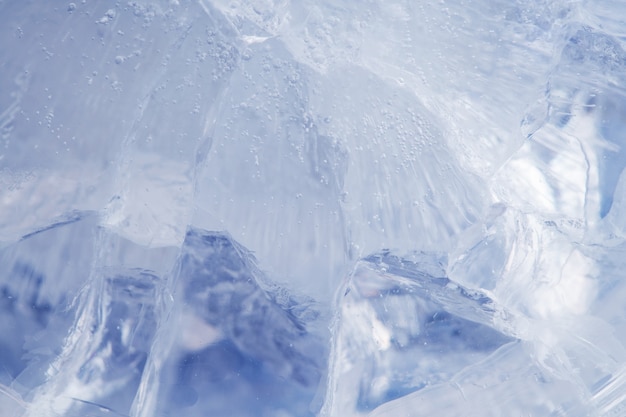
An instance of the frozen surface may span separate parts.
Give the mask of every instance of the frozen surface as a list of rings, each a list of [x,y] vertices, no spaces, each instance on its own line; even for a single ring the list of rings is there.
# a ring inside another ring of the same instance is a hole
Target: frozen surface
[[[169,0],[45,2],[0,0],[0,315],[0,416],[12,417],[133,416],[399,416],[464,415],[600,416],[623,415],[626,409],[626,178],[626,7],[618,0],[475,0],[409,1]]]

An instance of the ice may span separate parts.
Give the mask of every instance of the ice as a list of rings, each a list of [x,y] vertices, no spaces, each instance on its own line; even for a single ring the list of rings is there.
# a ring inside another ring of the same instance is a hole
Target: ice
[[[330,415],[365,415],[377,406],[399,397],[448,380],[468,366],[483,360],[502,345],[512,342],[513,338],[492,328],[496,314],[503,314],[487,295],[460,287],[445,276],[446,259],[436,254],[414,254],[410,260],[398,258],[385,252],[368,257],[358,264],[342,292],[338,321],[334,330],[335,338],[332,355],[335,362],[330,369],[334,379],[329,387],[326,412]]]
[[[76,212],[70,217],[25,237],[17,245],[2,250],[3,280],[2,291],[4,326],[9,326],[4,333],[12,337],[3,339],[3,383],[12,386],[18,396],[31,399],[27,415],[63,414],[79,407],[97,397],[103,406],[110,402],[117,408],[133,400],[133,390],[127,386],[137,385],[156,329],[156,295],[159,291],[159,278],[152,273],[138,267],[152,255],[128,242],[98,230],[98,215],[86,212]],[[160,249],[152,249],[153,254],[167,260],[167,253]],[[158,260],[146,261],[157,268]],[[115,256],[118,249],[124,256]]]
[[[2,384],[13,387],[15,398],[32,398],[25,415],[81,415],[85,413],[129,413],[141,384],[151,383],[147,390],[160,389],[160,394],[134,406],[143,415],[167,415],[184,412],[188,415],[204,415],[208,412],[254,415],[261,410],[270,414],[295,410],[295,415],[313,415],[309,410],[325,368],[325,346],[320,336],[326,332],[319,326],[320,314],[315,300],[295,297],[265,279],[250,254],[227,236],[194,229],[188,231],[173,274],[140,268],[142,264],[159,265],[161,258],[171,265],[174,261],[171,249],[146,249],[97,227],[94,213],[76,213],[72,218],[25,237],[17,246],[3,251],[6,281],[2,288],[3,310],[5,333],[14,336],[2,343]],[[30,260],[38,246],[56,239],[75,247],[59,247],[48,259]],[[68,264],[63,254],[78,252],[83,247],[83,262],[77,265]],[[142,381],[146,365],[160,376],[159,380]],[[154,340],[161,342],[154,349],[159,357],[148,359]],[[150,401],[160,400],[153,410]],[[65,287],[55,285],[59,279]],[[106,250],[91,253],[99,247]],[[73,279],[62,279],[68,273]]]
[[[462,415],[621,416],[626,408],[625,209],[626,53],[626,8],[617,0],[336,1],[310,0],[168,0],[44,2],[0,2],[0,309],[0,417],[133,416],[390,416]]]
[[[456,375],[447,383],[410,394],[401,399],[389,402],[370,414],[372,416],[394,416],[401,412],[410,416],[425,416],[440,412],[444,415],[473,415],[496,416],[510,413],[546,416],[571,415],[587,415],[589,411],[580,405],[580,400],[572,384],[565,380],[551,380],[545,377],[540,370],[528,364],[528,354],[520,343],[506,345],[496,351],[485,360],[467,368]]]
[[[46,230],[34,232],[11,247],[2,250],[2,318],[3,334],[7,336],[2,338],[2,366],[1,377],[2,383],[8,385],[15,380],[26,379],[43,383],[46,366],[60,353],[63,340],[72,323],[72,304],[80,291],[91,264],[93,256],[93,229],[96,224],[96,216],[74,213]],[[40,253],[49,253],[47,258]],[[51,246],[50,241],[59,243]]]
[[[257,268],[251,254],[226,235],[189,229],[171,282],[172,292],[168,315],[163,327],[153,360],[148,362],[149,372],[141,388],[145,393],[133,407],[139,416],[184,414],[189,416],[218,415],[248,416],[265,415],[314,415],[312,405],[325,367],[325,346],[320,335],[327,333],[319,328],[320,319],[317,304],[312,300],[295,298],[269,282]]]

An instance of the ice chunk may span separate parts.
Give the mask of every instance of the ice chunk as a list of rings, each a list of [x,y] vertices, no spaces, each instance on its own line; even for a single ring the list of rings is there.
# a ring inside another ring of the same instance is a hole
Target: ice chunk
[[[0,316],[0,414],[15,417],[226,415],[230,416],[473,415],[622,415],[626,402],[625,219],[626,19],[621,1],[522,0],[325,2],[314,0],[163,0],[55,2],[0,2]]]
[[[518,415],[556,416],[563,415],[588,415],[589,409],[584,406],[575,389],[568,381],[553,380],[543,374],[541,370],[529,363],[529,354],[522,343],[512,343],[503,346],[488,357],[456,375],[445,383],[429,387],[383,405],[368,415],[372,417],[388,417],[402,415],[409,417],[429,416],[440,413],[444,415],[461,415],[471,417],[485,416]]]
[[[559,282],[549,286],[533,286],[526,289],[536,300],[519,300],[520,290],[497,288],[493,291],[473,290],[452,281],[445,275],[445,259],[435,254],[418,253],[402,258],[386,252],[373,255],[358,263],[341,292],[332,348],[328,391],[322,415],[375,416],[399,415],[424,416],[439,412],[472,416],[497,415],[510,412],[543,415],[586,415],[593,410],[618,410],[624,400],[615,392],[623,386],[622,368],[626,353],[623,345],[613,336],[611,328],[603,319],[582,315],[592,308],[587,286],[590,259],[574,250],[565,261]],[[559,272],[545,273],[552,277]],[[584,311],[579,309],[583,299]]]
[[[202,416],[207,414],[241,416],[274,415],[314,416],[316,391],[325,367],[325,348],[321,338],[323,334],[314,304],[311,300],[295,298],[267,281],[256,267],[254,259],[249,252],[226,235],[192,228],[188,232],[171,282],[173,298],[169,313],[157,339],[133,411],[140,416],[184,414],[188,416]]]
[[[623,94],[615,92],[613,86],[626,80],[626,53],[617,38],[599,29],[578,24],[572,24],[568,31],[567,41],[560,52],[560,58],[551,75],[543,99],[547,105],[546,116],[527,134],[529,138],[499,173],[493,189],[497,199],[527,211],[538,211],[542,213],[564,216],[583,222],[591,231],[597,227],[600,219],[605,217],[610,209],[619,175],[624,170],[623,137],[618,134],[623,123]],[[585,82],[577,82],[582,76]]]
[[[128,56],[114,59],[121,65],[111,71],[122,79],[132,80],[133,72],[154,60],[156,66],[164,70],[152,71],[143,91],[131,90],[136,101],[131,124],[120,147],[115,193],[106,209],[105,224],[127,238],[139,244],[151,246],[181,246],[187,226],[192,222],[194,185],[197,165],[202,163],[211,144],[221,100],[239,60],[238,41],[233,30],[221,16],[194,2],[177,8],[176,15],[160,9],[154,11],[155,24],[150,26],[149,33],[165,46],[163,51],[147,47],[136,52],[125,46]],[[136,16],[148,15],[147,7],[131,2],[116,19],[124,20],[129,30],[133,30]]]
[[[137,390],[156,330],[159,310],[155,304],[156,293],[159,289],[159,278],[144,270],[108,270],[104,269],[99,277],[93,277],[94,289],[87,289],[76,316],[76,320],[65,341],[62,351],[47,371],[47,381],[36,390],[27,416],[45,415],[78,416],[100,409],[100,413],[108,410],[116,414],[125,415],[129,410]]]
[[[146,249],[99,228],[99,216],[89,212],[75,212],[42,229],[36,231],[0,251],[0,324],[4,333],[11,336],[0,340],[0,383],[5,389],[2,401],[12,401],[6,405],[15,408],[19,416],[64,416],[83,415],[90,408],[127,413],[135,395],[152,342],[160,312],[155,302],[161,290],[159,276],[143,268],[149,264],[162,274],[162,269],[170,270],[175,259],[166,249]]]
[[[297,63],[277,38],[271,38],[260,44],[251,44],[243,53],[247,56],[232,76],[227,96],[215,116],[219,120],[212,131],[212,146],[205,160],[198,166],[196,204],[197,210],[193,218],[193,224],[208,230],[228,231],[236,240],[255,253],[262,269],[271,275],[276,281],[290,284],[328,304],[349,257],[344,218],[340,203],[347,165],[347,155],[343,142],[333,134],[321,134],[316,116],[310,112],[309,90],[313,75],[309,69]]]
[[[419,252],[406,260],[384,252],[369,257],[358,263],[348,280],[339,300],[339,310],[335,328],[329,386],[324,413],[330,416],[351,416],[364,415],[381,404],[417,391],[448,383],[460,371],[483,360],[502,345],[510,343],[515,339],[495,329],[497,311],[494,302],[484,293],[467,290],[445,277],[446,260],[439,255]]]
[[[94,249],[95,228],[98,219],[94,213],[83,213],[77,212],[60,219],[43,230],[37,230],[14,244],[0,249],[0,325],[2,334],[11,336],[0,338],[0,383],[11,387],[16,380],[14,388],[23,397],[32,389],[45,381],[47,369],[61,352],[64,338],[69,332],[76,309],[76,301],[89,275]]]

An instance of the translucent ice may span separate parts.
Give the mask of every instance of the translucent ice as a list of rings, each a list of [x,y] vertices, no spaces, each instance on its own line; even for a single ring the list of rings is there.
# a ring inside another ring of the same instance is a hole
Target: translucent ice
[[[320,337],[315,333],[318,313],[312,300],[294,298],[284,291],[266,282],[249,253],[227,236],[190,229],[187,234],[172,280],[172,297],[167,318],[157,342],[139,400],[133,408],[141,416],[185,414],[189,416],[220,415],[245,416],[270,415],[313,415],[313,410],[309,410],[325,367],[325,349]]]
[[[21,396],[31,402],[20,406],[27,415],[104,415],[108,412],[127,414],[133,408],[140,415],[204,415],[208,412],[243,416],[284,412],[307,416],[325,368],[325,350],[316,302],[307,298],[297,298],[263,278],[251,255],[227,236],[192,229],[188,232],[172,274],[140,268],[144,264],[158,265],[161,260],[173,262],[171,249],[146,249],[97,228],[94,214],[76,213],[72,218],[25,237],[20,243],[3,251],[2,324],[7,335],[1,345],[2,385],[12,387],[2,402],[22,404]],[[37,247],[58,239],[62,242],[48,256],[42,256]],[[80,254],[78,263],[64,261],[63,253]],[[61,279],[69,274],[72,279]]]
[[[327,402],[329,415],[363,415],[380,404],[415,391],[447,381],[464,368],[484,359],[498,348],[514,339],[492,328],[497,311],[493,301],[483,293],[466,290],[445,277],[446,260],[432,254],[414,254],[411,260],[400,259],[385,252],[367,258],[357,265],[340,297],[338,321],[334,330],[335,336],[332,371],[334,378],[329,388]]]
[[[619,0],[329,1],[317,0],[165,0],[52,2],[0,0],[0,321],[0,417],[134,416],[251,416],[622,415],[626,407],[626,284],[626,193],[624,135],[626,128],[626,9]]]

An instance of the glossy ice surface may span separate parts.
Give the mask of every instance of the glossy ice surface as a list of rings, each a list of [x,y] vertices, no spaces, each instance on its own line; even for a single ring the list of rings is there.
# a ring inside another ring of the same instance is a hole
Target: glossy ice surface
[[[498,0],[382,1],[258,0],[0,1],[0,417],[327,416],[619,416],[626,413],[626,163],[626,5],[616,0]]]

